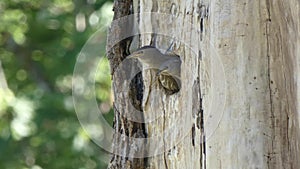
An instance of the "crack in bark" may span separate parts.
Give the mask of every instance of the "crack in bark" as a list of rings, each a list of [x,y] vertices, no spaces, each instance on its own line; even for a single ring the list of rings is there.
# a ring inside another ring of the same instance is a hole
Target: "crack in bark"
[[[204,132],[205,127],[204,124],[204,114],[202,98],[201,89],[201,83],[199,78],[200,76],[200,74],[198,74],[197,82],[199,89],[198,88],[199,96],[199,105],[198,116],[197,120],[200,120],[198,121],[197,122],[198,128],[200,129],[201,135],[200,141],[202,156],[201,156],[203,164],[202,165],[203,169],[206,169],[206,142]],[[200,70],[200,62],[198,65],[198,70]],[[200,49],[199,51],[201,53],[202,53]]]
[[[200,61],[198,65],[198,75],[197,82],[199,89],[198,88],[199,96],[199,106],[197,122],[197,127],[200,131],[200,148],[202,153],[200,157],[200,163],[203,169],[206,169],[206,147],[204,131],[205,128],[204,123],[204,115],[201,89],[201,85],[200,76],[201,78],[200,69],[201,71],[200,63],[202,60],[202,53],[201,46],[199,46],[198,55]],[[197,19],[199,23],[200,28],[199,37],[199,44],[202,42],[204,34],[205,26],[204,22],[206,18],[208,21],[208,5],[205,5],[203,1],[201,0],[199,3],[198,1],[196,13],[198,13],[198,17]]]
[[[198,3],[197,7],[197,11],[196,11],[198,14],[198,22],[200,19],[200,39],[202,42],[202,39],[205,27],[204,29],[204,23],[205,19],[208,19],[208,14],[209,10],[208,6],[204,5],[203,2],[199,2],[201,3]]]
[[[266,50],[267,56],[267,71],[268,80],[267,78],[268,83],[269,93],[270,106],[271,120],[271,128],[274,129],[275,127],[275,118],[273,106],[272,90],[271,85],[271,67],[270,44],[270,38],[269,40],[270,32],[271,15],[270,10],[270,0],[266,0],[267,16],[268,17],[266,21],[266,28],[265,32],[266,36],[267,52]],[[275,137],[274,133],[271,136],[271,152],[268,153],[267,157],[268,161],[267,159],[268,168],[272,168],[272,162],[271,164],[272,159],[271,155],[275,154],[274,151],[274,143]],[[274,131],[274,130],[272,131],[273,133]]]
[[[166,155],[166,146],[165,148],[166,144],[165,136],[163,133],[163,137],[164,149],[164,158],[163,156],[164,160],[165,168],[168,169],[167,159],[165,158],[167,158]],[[163,131],[165,131],[165,129],[166,123],[165,125],[166,121],[166,116],[165,118],[166,114],[164,106],[163,108],[163,115],[164,113],[163,118]],[[164,105],[163,103],[162,105]]]
[[[195,146],[195,124],[193,124],[192,129],[192,146]]]

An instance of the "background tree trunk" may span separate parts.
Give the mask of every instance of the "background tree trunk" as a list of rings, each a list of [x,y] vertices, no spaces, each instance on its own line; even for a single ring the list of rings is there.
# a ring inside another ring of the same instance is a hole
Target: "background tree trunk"
[[[300,168],[299,132],[300,84],[300,26],[299,22],[300,10],[300,2],[296,0],[256,1],[239,0],[223,1],[192,1],[174,0],[170,1],[146,0],[135,1],[115,0],[114,8],[115,14],[114,20],[130,14],[137,13],[137,19],[140,36],[136,36],[124,39],[115,45],[108,45],[108,54],[113,72],[126,56],[130,54],[129,50],[140,46],[151,45],[161,49],[166,49],[171,45],[173,51],[181,57],[182,61],[181,71],[182,81],[182,87],[179,93],[169,96],[164,93],[158,83],[153,84],[155,72],[145,70],[134,79],[130,97],[136,108],[143,110],[141,117],[159,117],[154,121],[147,123],[132,122],[122,115],[133,112],[127,106],[115,112],[114,129],[130,137],[147,138],[164,133],[162,139],[166,145],[162,153],[152,157],[138,158],[127,157],[138,151],[131,143],[123,144],[120,137],[116,135],[114,139],[114,147],[121,146],[123,151],[122,156],[113,155],[109,168],[157,168],[161,169],[224,168]],[[113,75],[113,80],[117,108],[127,98],[116,93],[121,90],[123,84],[130,86],[130,82],[120,80],[124,74],[118,73]],[[111,31],[114,37],[109,37],[108,44],[121,34],[124,24],[112,26]],[[192,123],[182,130],[173,125],[180,118]],[[154,150],[156,144],[150,143],[137,149],[145,151]],[[166,18],[162,17],[158,20],[156,16],[147,12],[170,14]],[[139,67],[133,63],[130,70],[134,72]],[[172,130],[173,135],[169,136],[163,132]],[[154,32],[163,32],[162,36]],[[157,152],[162,151],[157,147]]]

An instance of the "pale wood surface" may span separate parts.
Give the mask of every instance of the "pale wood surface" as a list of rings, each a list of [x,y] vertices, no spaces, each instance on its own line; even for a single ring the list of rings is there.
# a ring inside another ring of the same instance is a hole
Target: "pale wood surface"
[[[159,117],[154,121],[138,127],[146,133],[148,138],[171,130],[173,134],[170,138],[166,136],[161,138],[165,142],[164,153],[153,157],[142,159],[122,158],[118,156],[113,157],[109,168],[128,168],[191,169],[195,168],[212,169],[222,168],[227,169],[268,168],[273,169],[300,168],[299,132],[300,104],[300,2],[296,0],[278,0],[250,1],[244,0],[214,1],[172,0],[168,1],[150,0],[142,0],[133,2],[134,13],[141,12],[138,19],[141,36],[133,38],[133,47],[124,46],[133,49],[139,45],[154,45],[164,51],[173,43],[172,50],[182,58],[181,74],[182,78],[182,90],[177,94],[167,97],[157,83],[153,84],[155,73],[150,71],[143,72],[143,80],[145,87],[141,104],[145,118]],[[192,116],[192,122],[184,132],[173,125],[178,117],[184,119]],[[118,130],[131,128],[136,126],[127,122],[124,126],[124,121],[116,114],[116,119],[119,126]],[[161,152],[162,150],[155,147],[156,143],[151,143],[145,148]],[[123,82],[119,82],[116,75],[114,82],[116,91]],[[164,13],[158,20],[157,15],[150,15],[149,12]],[[169,150],[168,143],[180,141]],[[129,108],[124,108],[121,113],[131,112]],[[160,33],[166,36],[148,34],[152,32]],[[123,148],[129,151],[133,148],[129,145]],[[111,57],[125,57],[114,53]],[[113,142],[118,145],[118,138]],[[182,136],[183,140],[176,140]],[[202,131],[206,133],[205,138]]]

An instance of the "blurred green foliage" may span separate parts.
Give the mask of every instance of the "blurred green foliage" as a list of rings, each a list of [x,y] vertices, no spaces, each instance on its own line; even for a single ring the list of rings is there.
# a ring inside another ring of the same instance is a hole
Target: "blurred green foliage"
[[[108,160],[108,155],[92,142],[82,129],[77,119],[72,100],[72,75],[77,56],[83,46],[90,36],[98,29],[107,25],[112,18],[112,2],[107,0],[0,0],[0,65],[0,110],[0,169],[38,169],[42,168],[49,169],[95,169],[106,168]],[[107,113],[105,117],[111,122],[113,117],[111,107],[110,83],[109,70],[105,74],[96,79],[96,86],[101,84],[101,88],[97,91],[97,97],[100,109]],[[108,61],[100,67],[108,70]]]

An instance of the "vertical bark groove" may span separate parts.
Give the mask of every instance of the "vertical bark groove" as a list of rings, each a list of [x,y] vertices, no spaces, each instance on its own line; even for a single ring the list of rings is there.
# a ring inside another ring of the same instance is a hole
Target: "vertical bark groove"
[[[268,0],[266,0],[266,4],[267,16],[266,24],[265,28],[266,28],[265,34],[266,38],[266,46],[267,68],[268,84],[269,92],[270,110],[270,114],[271,128],[275,129],[275,117],[273,107],[273,101],[271,83],[271,67],[270,45],[269,39],[270,33],[271,16],[270,9],[270,1]],[[272,132],[270,137],[271,139],[271,147],[269,152],[267,152],[266,159],[268,167],[268,168],[272,168],[272,162],[274,158],[273,156],[275,155],[274,148],[275,148],[274,145],[275,135],[273,131]]]
[[[271,120],[273,125],[272,130],[272,147],[269,148],[273,151],[269,160],[269,168],[300,168],[299,157],[299,149],[290,147],[299,147],[299,120],[297,117],[299,112],[296,102],[300,100],[297,99],[297,82],[296,78],[297,72],[297,51],[297,37],[299,40],[299,31],[297,31],[297,25],[299,25],[299,21],[293,13],[299,13],[299,8],[294,8],[295,6],[299,6],[299,1],[290,1],[287,3],[281,0],[277,1],[272,1],[266,0],[268,15],[267,25],[269,29],[267,39],[268,44],[269,68],[269,82],[271,110],[272,116]]]

